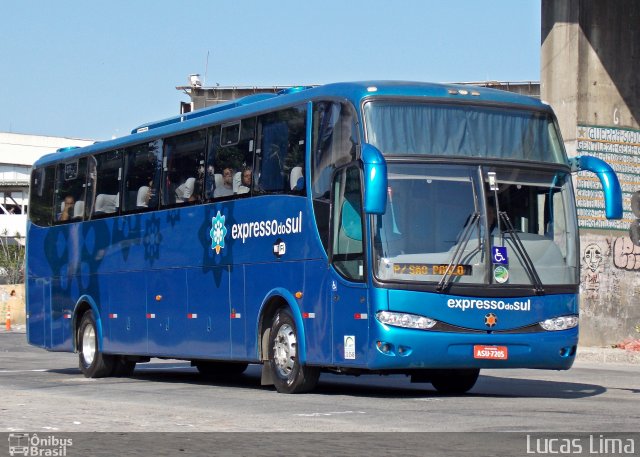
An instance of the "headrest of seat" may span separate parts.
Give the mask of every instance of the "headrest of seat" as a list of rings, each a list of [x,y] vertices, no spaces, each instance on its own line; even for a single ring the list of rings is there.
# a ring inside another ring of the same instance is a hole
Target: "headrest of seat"
[[[75,203],[73,210],[73,218],[83,218],[85,205],[84,201],[80,200]]]
[[[296,166],[291,169],[290,176],[290,190],[301,190],[304,186],[304,180],[300,181],[301,178],[303,178],[303,172],[301,166]]]
[[[233,191],[234,193],[238,193],[238,190],[241,184],[241,180],[242,172],[237,172],[234,174],[233,181],[233,185],[232,183]]]

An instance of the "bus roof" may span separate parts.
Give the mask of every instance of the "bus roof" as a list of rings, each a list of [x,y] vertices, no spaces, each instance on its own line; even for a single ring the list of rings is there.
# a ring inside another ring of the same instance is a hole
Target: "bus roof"
[[[536,109],[549,110],[548,105],[534,98],[506,91],[482,87],[466,85],[395,81],[362,81],[354,82],[334,83],[316,87],[304,86],[295,87],[274,93],[264,93],[256,94],[188,113],[141,125],[133,130],[130,135],[79,148],[65,148],[44,156],[35,162],[34,167],[43,166],[77,157],[130,146],[181,133],[198,129],[214,123],[221,123],[316,99],[341,98],[351,101],[355,106],[359,106],[361,100],[368,97],[412,97],[443,100],[464,101],[471,103],[486,103],[501,104]]]

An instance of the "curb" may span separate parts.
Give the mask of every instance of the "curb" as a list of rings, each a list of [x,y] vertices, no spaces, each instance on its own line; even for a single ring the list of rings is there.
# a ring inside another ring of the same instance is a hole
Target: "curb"
[[[576,361],[584,362],[628,364],[640,365],[640,352],[608,347],[578,347],[576,358]]]
[[[10,331],[7,331],[3,325],[0,329],[0,333],[7,333],[26,334],[26,326],[24,325],[14,325]]]

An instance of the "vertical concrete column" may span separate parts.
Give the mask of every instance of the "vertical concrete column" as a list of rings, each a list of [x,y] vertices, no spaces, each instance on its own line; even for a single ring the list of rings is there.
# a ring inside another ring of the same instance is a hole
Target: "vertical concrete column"
[[[591,155],[604,159],[615,168],[622,185],[624,217],[621,221],[605,220],[599,182],[591,175],[581,172],[575,179],[581,243],[581,343],[587,344],[610,345],[628,338],[640,338],[635,329],[640,322],[640,246],[633,243],[639,238],[632,235],[638,230],[635,203],[640,186],[640,2],[636,0],[542,0],[541,98],[551,104],[557,114],[565,145],[570,156]]]

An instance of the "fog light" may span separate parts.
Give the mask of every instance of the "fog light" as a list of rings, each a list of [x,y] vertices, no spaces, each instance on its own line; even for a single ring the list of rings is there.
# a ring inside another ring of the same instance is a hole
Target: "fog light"
[[[571,357],[575,356],[577,347],[574,345],[575,346],[565,347],[560,350],[560,356],[564,358]]]

